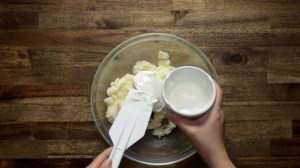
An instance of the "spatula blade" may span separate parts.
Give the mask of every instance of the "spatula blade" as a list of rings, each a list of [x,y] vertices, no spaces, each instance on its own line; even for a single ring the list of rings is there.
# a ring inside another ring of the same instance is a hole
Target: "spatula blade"
[[[152,96],[140,91],[133,89],[131,89],[128,94],[117,117],[116,118],[110,130],[109,129],[109,134],[113,142],[113,149],[110,157],[112,160],[113,165],[111,166],[114,168],[118,167],[123,155],[124,151],[144,136],[151,114],[153,106],[152,103]]]

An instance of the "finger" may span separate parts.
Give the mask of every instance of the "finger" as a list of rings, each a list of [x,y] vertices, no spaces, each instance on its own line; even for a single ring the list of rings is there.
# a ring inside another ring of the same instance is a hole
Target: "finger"
[[[172,112],[168,111],[166,113],[166,118],[167,116],[168,120],[172,121],[174,124],[177,124],[178,117]]]
[[[166,116],[168,119],[169,120],[175,124],[175,125],[179,126],[183,125],[181,124],[187,121],[185,121],[186,119],[177,114],[173,112],[168,111],[166,114]]]
[[[183,120],[181,117],[173,112],[167,111],[166,113],[166,117],[167,117],[169,121],[173,122],[177,127],[181,128],[182,123],[181,120]]]
[[[108,159],[105,160],[103,164],[102,164],[100,168],[111,168],[112,166],[112,160],[108,158]]]
[[[218,114],[220,111],[222,103],[222,95],[223,93],[219,85],[215,82],[216,90],[216,99],[211,109],[210,110],[211,113]]]
[[[107,149],[97,156],[88,167],[89,168],[99,168],[103,163],[109,156],[112,150],[112,147],[111,147]]]
[[[215,82],[216,90],[216,99],[215,104],[219,107],[221,107],[222,101],[223,92],[218,83],[214,81]]]
[[[175,125],[181,129],[181,130],[186,131],[188,126],[192,124],[190,123],[193,122],[189,119],[187,119],[173,112],[167,112],[166,115],[168,119],[168,120],[172,121]]]

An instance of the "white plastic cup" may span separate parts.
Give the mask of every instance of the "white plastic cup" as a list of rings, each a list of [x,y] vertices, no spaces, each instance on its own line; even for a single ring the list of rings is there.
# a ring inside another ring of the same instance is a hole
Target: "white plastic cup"
[[[197,67],[189,66],[183,66],[177,68],[170,72],[164,80],[162,88],[162,95],[165,102],[166,106],[170,111],[178,114],[185,117],[190,118],[194,118],[199,116],[205,113],[211,108],[214,103],[216,96],[216,89],[214,81],[210,75],[203,70]]]

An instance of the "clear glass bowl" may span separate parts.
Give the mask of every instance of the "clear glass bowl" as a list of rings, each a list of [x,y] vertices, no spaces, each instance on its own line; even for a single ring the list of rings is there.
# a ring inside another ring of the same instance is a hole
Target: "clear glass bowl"
[[[109,136],[109,130],[111,125],[106,119],[105,115],[107,107],[103,99],[107,97],[106,91],[112,81],[123,76],[127,73],[132,73],[132,68],[137,61],[145,60],[153,64],[157,65],[157,57],[158,51],[164,51],[170,54],[171,65],[176,67],[183,66],[195,66],[203,69],[217,81],[217,75],[215,70],[210,62],[203,52],[201,52],[198,48],[188,41],[173,35],[162,33],[150,33],[137,36],[125,41],[113,49],[104,60],[99,67],[94,77],[91,92],[91,103],[92,111],[96,125],[102,136],[111,146],[112,142]],[[143,138],[127,150],[124,155],[131,160],[141,163],[151,165],[165,165],[175,163],[185,159],[196,153],[190,141],[179,129],[175,129],[170,135],[165,136],[160,139],[157,137],[152,135],[152,130],[148,130]]]

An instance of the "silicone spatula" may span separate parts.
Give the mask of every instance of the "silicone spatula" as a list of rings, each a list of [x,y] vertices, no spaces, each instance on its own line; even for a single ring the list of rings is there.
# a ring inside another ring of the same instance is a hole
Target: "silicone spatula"
[[[153,96],[150,95],[144,92],[133,89],[131,89],[126,97],[121,109],[109,131],[109,134],[112,140],[113,144],[113,148],[109,158],[112,159],[112,168],[118,168],[124,153],[126,149],[127,149],[143,137],[146,131],[148,123],[149,122],[153,107]]]

